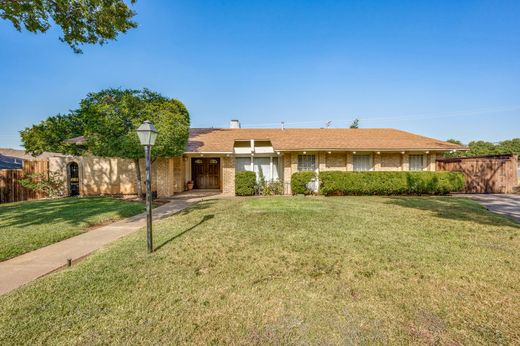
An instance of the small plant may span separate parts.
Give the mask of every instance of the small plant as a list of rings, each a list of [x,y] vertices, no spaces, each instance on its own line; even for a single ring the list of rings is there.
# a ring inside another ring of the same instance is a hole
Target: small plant
[[[59,197],[63,195],[63,188],[64,182],[60,173],[58,172],[49,172],[49,174],[41,173],[37,173],[27,174],[24,178],[19,181],[20,185],[31,190],[44,193],[47,196],[51,198]]]
[[[263,173],[262,169],[259,169],[258,178],[258,180],[256,186],[255,185],[256,194],[261,195],[266,195],[266,191],[268,188],[268,182],[267,182]]]
[[[269,196],[270,195],[282,195],[284,191],[283,190],[283,182],[279,180],[275,180],[267,183],[263,191],[263,195]]]

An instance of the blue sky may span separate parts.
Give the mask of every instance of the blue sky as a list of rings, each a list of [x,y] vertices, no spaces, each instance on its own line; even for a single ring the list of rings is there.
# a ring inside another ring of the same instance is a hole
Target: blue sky
[[[360,118],[361,127],[394,127],[441,139],[456,138],[466,142],[475,139],[496,141],[520,136],[520,1],[183,1],[140,1],[134,7],[140,27],[103,46],[85,47],[83,55],[77,55],[57,39],[61,33],[55,29],[43,35],[17,32],[9,22],[0,21],[0,147],[16,147],[20,145],[18,131],[49,116],[73,109],[88,92],[110,87],[135,88],[147,87],[183,101],[190,110],[193,127],[226,126],[231,118],[239,118],[244,126],[264,127],[277,126],[282,120],[292,127],[321,127],[330,119],[333,127],[345,127],[355,118]]]

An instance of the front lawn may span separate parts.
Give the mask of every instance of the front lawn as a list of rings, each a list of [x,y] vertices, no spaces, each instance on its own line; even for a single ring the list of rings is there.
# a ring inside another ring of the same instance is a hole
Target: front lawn
[[[86,197],[84,198],[67,198],[21,202],[6,204],[0,204],[0,261],[8,259],[82,233],[91,226],[128,217],[144,211],[144,204],[125,201],[107,197]]]
[[[144,230],[101,250],[69,269],[50,275],[0,298],[0,344],[297,344],[520,344],[520,225],[490,213],[472,201],[451,197],[274,197],[206,201],[174,216],[156,223],[155,232],[156,253],[147,256]]]

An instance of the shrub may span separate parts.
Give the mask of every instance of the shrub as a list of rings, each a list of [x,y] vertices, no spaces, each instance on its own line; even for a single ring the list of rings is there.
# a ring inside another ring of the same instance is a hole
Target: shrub
[[[450,192],[461,191],[464,185],[464,177],[462,173],[452,172],[351,172],[329,171],[320,173],[320,181],[321,183],[320,192],[325,195],[392,195],[415,194],[446,194]]]
[[[316,174],[313,172],[297,172],[292,174],[291,179],[291,185],[292,193],[295,194],[310,194],[314,192],[308,189],[307,184],[314,178],[316,178]]]
[[[235,194],[238,196],[250,196],[255,194],[256,182],[256,173],[251,171],[240,171],[235,173]]]
[[[265,196],[272,195],[282,195],[284,192],[283,186],[283,182],[279,180],[274,180],[276,181],[271,181],[266,183],[264,190],[262,191],[262,195],[267,195]]]
[[[63,195],[63,188],[64,182],[60,172],[49,172],[49,174],[41,173],[34,173],[25,175],[24,178],[19,181],[21,186],[34,191],[42,192],[47,196],[51,198],[59,197]]]

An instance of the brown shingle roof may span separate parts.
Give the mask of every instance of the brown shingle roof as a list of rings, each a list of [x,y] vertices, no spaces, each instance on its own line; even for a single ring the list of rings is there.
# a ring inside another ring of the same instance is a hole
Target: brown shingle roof
[[[207,153],[232,152],[235,140],[270,140],[275,151],[320,150],[403,150],[407,151],[416,150],[435,150],[446,151],[456,149],[465,151],[465,147],[447,142],[434,139],[395,129],[383,128],[363,128],[359,129],[341,128],[326,128],[320,129],[316,128],[264,129],[250,129],[192,128],[190,132],[190,136],[186,152]]]

